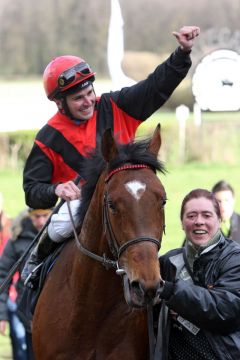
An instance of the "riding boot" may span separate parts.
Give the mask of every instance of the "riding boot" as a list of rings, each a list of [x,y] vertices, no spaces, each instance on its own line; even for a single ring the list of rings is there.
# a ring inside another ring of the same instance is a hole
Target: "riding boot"
[[[21,274],[21,277],[24,282],[28,282],[26,280],[31,277],[30,275],[35,273],[35,269],[37,269],[46,257],[52,253],[56,248],[59,244],[53,241],[52,241],[48,234],[47,229],[47,227],[43,232],[39,239],[39,240],[35,248],[34,248],[25,264],[25,265]]]

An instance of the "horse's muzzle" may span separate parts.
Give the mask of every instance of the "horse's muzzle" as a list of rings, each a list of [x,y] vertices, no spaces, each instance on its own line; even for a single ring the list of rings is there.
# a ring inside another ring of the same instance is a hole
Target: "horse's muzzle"
[[[124,276],[123,274],[124,292],[125,300],[129,306],[137,308],[141,307],[146,307],[149,302],[150,302],[154,305],[160,302],[160,300],[159,296],[162,291],[162,289],[163,285],[161,281],[157,282],[156,285],[152,285],[152,286],[147,288],[139,281],[135,280],[131,282],[129,280],[126,274]]]

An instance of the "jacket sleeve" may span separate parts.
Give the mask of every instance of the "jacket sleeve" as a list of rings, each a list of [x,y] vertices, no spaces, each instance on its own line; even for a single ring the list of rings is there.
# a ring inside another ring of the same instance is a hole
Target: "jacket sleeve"
[[[25,200],[27,205],[32,208],[49,208],[53,207],[56,203],[58,198],[55,194],[55,190],[56,184],[51,184],[51,180],[53,169],[52,164],[50,160],[42,151],[35,143],[26,162],[23,175],[23,186],[25,193]]]
[[[240,328],[240,271],[239,252],[231,254],[222,266],[217,279],[213,284],[208,284],[204,287],[181,280],[175,281],[177,282],[166,281],[161,297],[166,300],[169,307],[184,318],[192,322],[200,328],[214,332],[226,334],[234,331]]]
[[[126,87],[117,92],[113,92],[112,95],[113,101],[123,110],[136,119],[143,121],[153,114],[157,110],[167,101],[175,89],[187,74],[191,64],[189,52],[185,52],[179,47],[172,53],[170,57],[156,68],[154,72],[149,75],[148,78],[130,87]]]
[[[8,273],[17,260],[16,252],[15,251],[14,244],[15,243],[10,240],[9,240],[6,245],[3,252],[1,257],[0,258],[0,285],[5,280],[8,274]],[[9,285],[5,290],[5,291],[0,294],[0,320],[8,320],[7,309],[7,302],[9,290],[12,281],[10,281]]]

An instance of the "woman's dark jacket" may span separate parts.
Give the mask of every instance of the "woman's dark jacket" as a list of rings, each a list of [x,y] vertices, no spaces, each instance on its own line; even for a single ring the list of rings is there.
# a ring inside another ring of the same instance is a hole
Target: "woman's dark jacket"
[[[167,306],[181,316],[202,329],[212,348],[218,360],[233,360],[240,359],[240,246],[233,240],[225,239],[222,235],[220,241],[216,246],[205,253],[201,254],[194,262],[193,269],[193,284],[183,280],[175,280],[184,263],[183,256],[184,248],[173,250],[160,257],[160,265],[162,278],[166,281],[161,297],[166,300]]]
[[[7,277],[8,273],[14,264],[16,263],[26,250],[29,245],[33,240],[39,231],[33,226],[31,219],[28,217],[23,219],[21,224],[22,228],[21,232],[16,239],[10,239],[5,246],[4,251],[0,259],[0,284]],[[9,285],[1,295],[0,293],[0,320],[8,320],[7,309],[7,303],[8,295],[10,284]],[[24,286],[23,281],[19,278],[16,285],[17,295],[17,300],[20,299]],[[19,270],[21,272],[24,264],[23,263]]]

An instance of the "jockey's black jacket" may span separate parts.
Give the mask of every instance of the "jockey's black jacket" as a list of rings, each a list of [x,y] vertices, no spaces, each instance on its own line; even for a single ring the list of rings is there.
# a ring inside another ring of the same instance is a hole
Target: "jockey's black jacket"
[[[36,137],[33,147],[27,160],[25,165],[23,181],[23,185],[25,193],[26,204],[33,208],[46,208],[53,207],[58,199],[55,193],[56,184],[72,180],[79,174],[81,175],[81,166],[82,160],[90,149],[94,149],[103,132],[110,127],[113,131],[114,135],[117,135],[119,142],[123,144],[133,140],[138,126],[149,117],[165,103],[182,80],[186,76],[191,64],[189,52],[184,52],[178,47],[167,60],[157,67],[153,73],[149,75],[146,79],[130,87],[125,87],[120,90],[104,94],[96,99],[96,107],[92,118],[84,123],[78,124],[58,111],[39,132]]]

